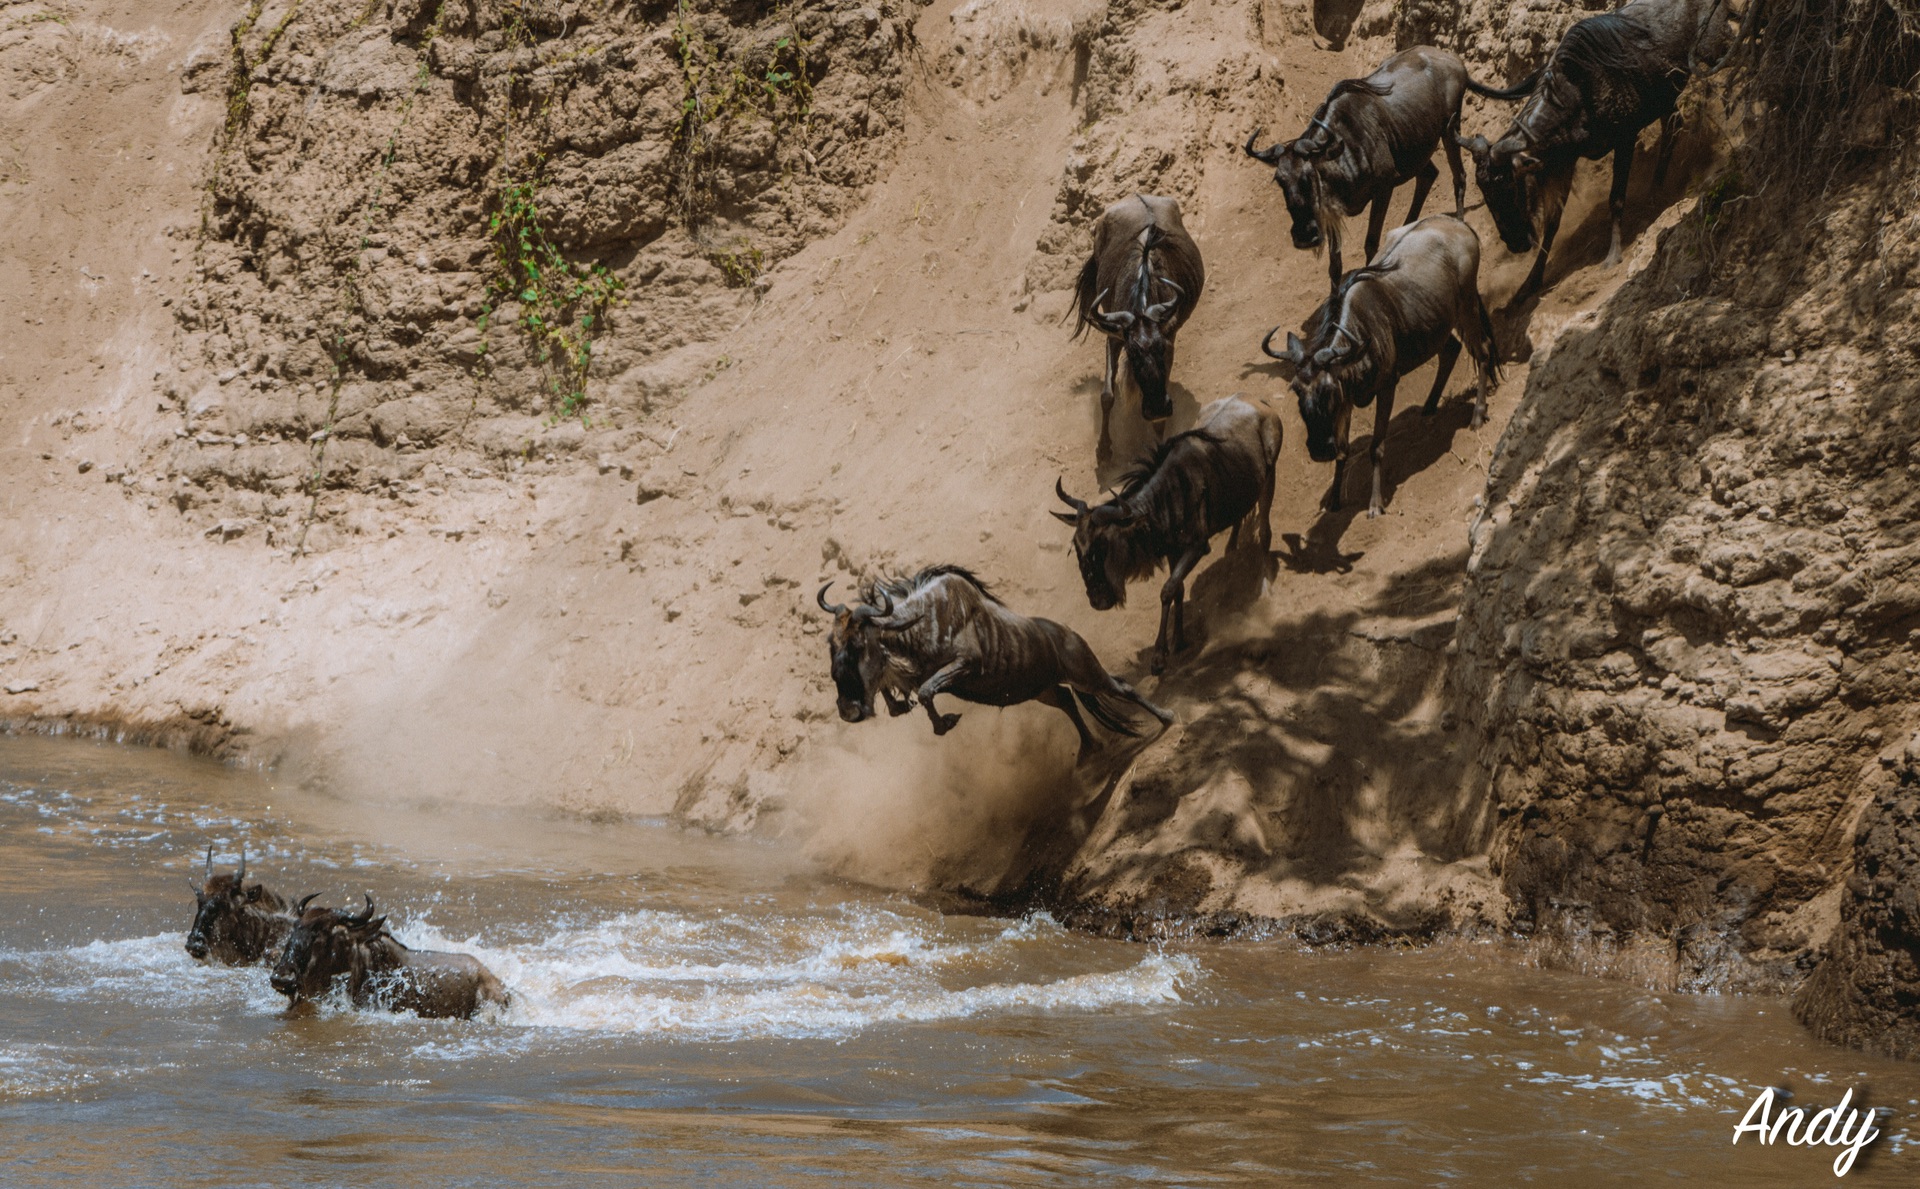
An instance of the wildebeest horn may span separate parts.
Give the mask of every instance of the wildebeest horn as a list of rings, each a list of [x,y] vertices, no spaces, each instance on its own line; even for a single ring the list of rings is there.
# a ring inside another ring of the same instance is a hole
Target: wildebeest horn
[[[1056,493],[1060,499],[1078,513],[1084,514],[1088,509],[1087,503],[1068,494],[1064,488],[1063,477],[1056,479]]]
[[[363,912],[347,919],[348,924],[357,926],[362,925],[371,920],[375,912],[375,907],[369,893],[363,893],[366,907]]]
[[[844,604],[828,604],[825,597],[828,590],[834,584],[829,580],[819,591],[816,597],[817,602],[823,611],[837,616],[845,610]]]
[[[1123,331],[1130,327],[1134,320],[1134,315],[1126,311],[1107,312],[1100,308],[1100,304],[1111,290],[1103,289],[1092,304],[1089,319],[1105,330],[1116,332]]]
[[[1143,312],[1146,318],[1156,323],[1163,322],[1176,307],[1180,299],[1184,297],[1184,291],[1167,277],[1159,277],[1159,281],[1174,291],[1176,295],[1174,299],[1146,307]]]
[[[1304,362],[1305,356],[1303,346],[1291,330],[1288,334],[1287,350],[1278,352],[1271,347],[1271,340],[1283,327],[1275,326],[1265,337],[1261,345],[1263,352],[1273,358],[1298,366]]]
[[[205,863],[205,877],[207,881],[211,880],[213,873],[212,863],[213,845],[210,841],[207,847]]]
[[[314,893],[306,896],[299,901],[296,910],[297,914],[305,912],[309,904],[321,894],[319,893]]]
[[[1256,128],[1253,133],[1249,135],[1243,147],[1246,154],[1269,165],[1277,165],[1282,151],[1278,142],[1264,150],[1256,150],[1253,145],[1263,129]]]

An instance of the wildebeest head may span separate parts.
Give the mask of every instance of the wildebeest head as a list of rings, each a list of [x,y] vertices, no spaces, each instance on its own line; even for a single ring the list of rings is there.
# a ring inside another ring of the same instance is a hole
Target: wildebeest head
[[[1127,580],[1132,566],[1126,537],[1134,525],[1134,518],[1126,508],[1114,501],[1094,506],[1067,494],[1062,480],[1056,480],[1056,493],[1072,512],[1052,511],[1055,517],[1074,528],[1073,544],[1090,605],[1094,610],[1105,610],[1124,605]]]
[[[1281,188],[1292,221],[1291,234],[1294,247],[1304,250],[1317,250],[1325,241],[1327,233],[1322,221],[1323,185],[1318,169],[1324,160],[1339,153],[1343,144],[1336,134],[1323,123],[1316,122],[1306,135],[1295,140],[1278,142],[1263,150],[1253,147],[1260,131],[1251,134],[1243,147],[1247,155],[1273,167],[1275,183]]]
[[[258,959],[262,955],[248,950],[240,923],[248,911],[268,913],[282,911],[283,904],[257,881],[249,883],[246,878],[246,860],[243,848],[238,870],[233,874],[214,874],[212,867],[212,844],[208,847],[204,883],[199,887],[191,887],[197,900],[196,916],[185,940],[186,951],[197,960],[213,959],[226,964],[238,964]]]
[[[1484,136],[1477,135],[1457,142],[1473,157],[1476,182],[1503,241],[1512,253],[1522,253],[1532,249],[1535,242],[1535,230],[1529,201],[1530,179],[1544,164],[1520,136],[1509,136],[1491,144]]]
[[[1158,282],[1175,292],[1174,298],[1158,303],[1148,302],[1149,279],[1143,266],[1133,310],[1105,311],[1099,307],[1107,295],[1104,291],[1096,298],[1090,317],[1103,332],[1122,339],[1129,374],[1141,393],[1142,413],[1148,421],[1162,421],[1172,413],[1168,390],[1173,353],[1173,328],[1168,325],[1183,295],[1178,285],[1163,276]]]
[[[307,907],[317,894],[308,895],[299,902],[297,922],[288,937],[270,975],[270,987],[296,1003],[325,995],[337,977],[353,969],[355,949],[370,944],[382,934],[388,918],[377,915],[369,895],[364,912],[350,915],[332,909]]]
[[[1268,333],[1261,346],[1267,355],[1293,365],[1295,372],[1292,384],[1306,431],[1309,456],[1316,462],[1335,461],[1351,415],[1353,401],[1344,398],[1350,385],[1362,381],[1371,364],[1367,353],[1350,332],[1336,324],[1316,333],[1314,350],[1289,331],[1285,350],[1274,350],[1270,343],[1278,327]]]
[[[828,633],[831,673],[836,687],[838,711],[844,722],[856,723],[875,717],[873,698],[887,662],[882,633],[909,626],[918,616],[895,613],[893,602],[885,590],[876,590],[879,605],[861,603],[850,607],[825,601],[831,582],[821,588],[816,597],[818,605],[835,618]]]

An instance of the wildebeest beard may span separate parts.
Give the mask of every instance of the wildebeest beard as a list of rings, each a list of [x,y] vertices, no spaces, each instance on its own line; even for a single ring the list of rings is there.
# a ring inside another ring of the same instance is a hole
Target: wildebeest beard
[[[1136,325],[1135,334],[1128,337],[1126,344],[1126,356],[1129,372],[1141,394],[1142,414],[1148,421],[1160,421],[1170,416],[1172,411],[1171,401],[1168,395],[1170,345],[1157,325],[1143,317]]]

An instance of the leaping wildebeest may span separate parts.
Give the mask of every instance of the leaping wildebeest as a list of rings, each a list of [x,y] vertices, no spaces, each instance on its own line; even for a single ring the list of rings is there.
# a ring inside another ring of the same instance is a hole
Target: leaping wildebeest
[[[1210,549],[1210,538],[1230,527],[1229,551],[1237,544],[1244,519],[1257,512],[1256,531],[1261,550],[1270,547],[1275,468],[1283,433],[1280,417],[1269,401],[1237,394],[1207,405],[1194,429],[1168,439],[1129,472],[1116,495],[1096,507],[1069,495],[1059,480],[1055,492],[1073,511],[1052,513],[1074,528],[1073,543],[1091,607],[1101,611],[1124,603],[1127,583],[1151,575],[1161,564],[1169,565],[1170,573],[1161,591],[1161,618],[1152,661],[1153,673],[1163,672],[1169,656],[1169,629],[1173,652],[1184,648],[1184,597],[1186,577]]]
[[[1168,726],[1173,717],[1135,691],[1127,682],[1107,672],[1083,637],[1050,619],[1024,617],[1007,608],[975,575],[957,565],[927,567],[908,577],[869,582],[863,602],[850,607],[826,602],[830,582],[818,591],[817,604],[834,617],[828,640],[840,718],[852,724],[874,717],[873,697],[883,695],[891,715],[905,714],[918,698],[939,736],[955,727],[961,715],[939,713],[934,697],[945,693],[969,702],[1002,707],[1034,700],[1064,711],[1079,734],[1081,763],[1092,755],[1096,746],[1075,701],[1106,729],[1130,737],[1140,734],[1127,709],[1136,706]]]
[[[1622,251],[1622,225],[1629,174],[1639,132],[1656,120],[1664,122],[1656,163],[1655,186],[1663,181],[1672,148],[1674,116],[1679,96],[1696,68],[1715,69],[1731,47],[1728,0],[1634,0],[1619,10],[1586,18],[1572,25],[1541,69],[1507,89],[1480,91],[1498,98],[1528,97],[1504,133],[1496,142],[1479,135],[1460,141],[1474,159],[1476,180],[1504,243],[1518,254],[1538,246],[1536,259],[1516,298],[1523,298],[1540,288],[1578,160],[1614,155],[1609,203],[1611,238],[1606,266],[1617,264]]]
[[[1458,57],[1433,47],[1417,46],[1390,57],[1370,76],[1337,82],[1298,138],[1256,150],[1257,128],[1242,146],[1248,155],[1272,167],[1292,219],[1291,234],[1295,247],[1308,251],[1328,247],[1330,286],[1337,286],[1343,273],[1342,236],[1344,220],[1370,207],[1364,254],[1370,260],[1377,251],[1392,193],[1409,179],[1416,183],[1407,223],[1416,222],[1439,171],[1432,159],[1436,146],[1445,150],[1453,180],[1455,215],[1463,214],[1466,182],[1457,140],[1464,90],[1493,93],[1471,79]]]
[[[1308,342],[1289,332],[1284,352],[1271,347],[1277,326],[1263,339],[1262,350],[1296,368],[1293,382],[1312,460],[1336,464],[1325,508],[1340,510],[1352,410],[1377,401],[1370,450],[1372,485],[1368,516],[1377,517],[1383,510],[1383,460],[1398,379],[1439,355],[1437,373],[1423,410],[1433,414],[1464,343],[1478,370],[1471,426],[1484,424],[1487,395],[1500,379],[1491,322],[1477,285],[1479,238],[1461,218],[1437,214],[1389,233],[1379,258],[1348,274],[1310,321]]]
[[[432,1018],[470,1018],[485,1004],[509,1005],[509,994],[501,983],[484,965],[470,955],[414,950],[397,941],[386,929],[387,917],[377,916],[370,896],[362,913],[350,915],[323,907],[307,907],[317,894],[299,901],[299,916],[271,973],[270,986],[296,1004],[326,995],[338,979],[345,978],[348,998],[356,1008],[375,1007]]]
[[[194,959],[242,966],[262,961],[275,951],[294,924],[294,915],[287,901],[258,881],[248,882],[244,847],[235,874],[214,874],[212,863],[212,844],[208,845],[203,886],[193,888],[197,903],[195,917],[185,939],[185,949]]]
[[[1098,455],[1103,460],[1111,454],[1110,421],[1120,360],[1124,354],[1128,374],[1141,395],[1142,417],[1158,426],[1173,412],[1167,389],[1173,364],[1176,334],[1192,313],[1204,287],[1205,273],[1200,251],[1184,227],[1177,200],[1164,196],[1136,195],[1109,205],[1094,226],[1092,251],[1077,279],[1074,299],[1075,339],[1091,326],[1106,336],[1106,362],[1101,399],[1102,413]]]

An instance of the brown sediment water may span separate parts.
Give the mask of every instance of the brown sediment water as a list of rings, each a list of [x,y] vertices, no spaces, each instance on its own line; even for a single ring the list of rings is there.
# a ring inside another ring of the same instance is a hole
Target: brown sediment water
[[[944,915],[917,901],[819,877],[787,845],[693,835],[645,820],[608,823],[466,807],[350,802],[177,755],[61,740],[0,739],[0,1181],[7,1185],[852,1184],[1308,1183],[1611,1184],[1672,1176],[1703,1184],[1804,1186],[1832,1179],[1833,1150],[1730,1144],[1735,1123],[1763,1085],[1790,1087],[1797,1103],[1827,1105],[1844,1094],[1892,1113],[1846,1184],[1912,1184],[1920,1069],[1814,1043],[1775,999],[1670,996],[1497,960],[1493,945],[1311,951],[1259,940],[1145,947],[1074,934],[1040,914],[1016,920]],[[511,987],[513,1007],[477,1021],[424,1021],[327,1005],[293,1015],[259,969],[203,967],[181,948],[206,843],[228,869],[244,839],[252,870],[281,891],[342,905],[369,891],[407,943],[476,953]]]

